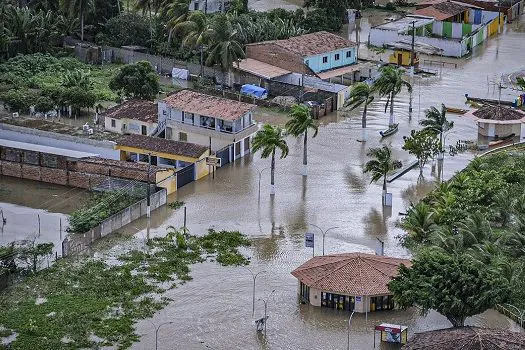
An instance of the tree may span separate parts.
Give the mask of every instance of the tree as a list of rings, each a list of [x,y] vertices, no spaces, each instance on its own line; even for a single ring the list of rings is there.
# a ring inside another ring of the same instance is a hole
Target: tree
[[[386,96],[388,97],[387,101],[385,105],[385,113],[390,104],[390,111],[389,126],[393,126],[395,122],[394,117],[394,99],[396,95],[400,93],[404,86],[410,92],[412,91],[412,87],[410,83],[406,82],[403,78],[404,70],[391,66],[384,66],[380,68],[380,75],[378,79],[374,82],[373,88],[378,91],[381,96]]]
[[[101,31],[96,36],[96,41],[100,44],[120,47],[126,45],[131,45],[148,46],[151,39],[151,30],[149,20],[143,16],[133,13],[123,13],[108,20],[104,25]]]
[[[135,98],[149,100],[153,100],[158,93],[160,88],[158,76],[149,62],[145,61],[140,61],[134,64],[126,65],[120,69],[118,73],[113,77],[109,84],[110,89],[124,95],[126,98]]]
[[[87,12],[94,12],[94,0],[62,0],[63,4],[64,12],[72,18],[77,16],[80,20],[80,30],[81,34],[80,39],[84,41],[84,20]]]
[[[307,149],[308,129],[312,129],[314,133],[312,137],[316,137],[318,132],[318,123],[312,117],[310,110],[310,108],[303,104],[297,104],[293,105],[289,114],[290,119],[287,121],[285,126],[289,134],[298,137],[304,133],[303,163],[303,176],[307,176]]]
[[[32,273],[36,273],[41,262],[47,257],[52,256],[54,244],[52,243],[42,243],[36,244],[35,239],[24,243],[17,248],[17,258],[23,261],[25,266],[29,267],[29,269]]]
[[[518,77],[516,78],[517,84],[520,89],[525,91],[525,78],[523,77]]]
[[[169,31],[168,42],[171,42],[172,34],[179,35],[182,39],[182,45],[191,48],[195,48],[198,43],[202,43],[203,39],[202,34],[206,31],[207,27],[207,16],[203,12],[199,11],[194,11],[187,16],[184,21],[182,21],[177,23],[169,24],[173,27]]]
[[[440,152],[444,152],[443,145],[443,133],[452,129],[455,123],[447,120],[446,115],[446,108],[444,104],[442,104],[441,112],[433,106],[426,110],[425,111],[425,119],[419,122],[420,124],[430,131],[434,133],[439,136],[439,148]]]
[[[404,141],[404,145],[402,148],[408,152],[416,157],[418,161],[420,170],[420,177],[424,176],[423,175],[423,169],[428,160],[434,157],[439,151],[439,142],[437,138],[435,133],[426,129],[416,131],[412,129],[410,136],[406,137],[406,136],[403,137]]]
[[[254,153],[260,150],[262,151],[261,156],[263,158],[267,158],[271,155],[271,184],[270,193],[275,195],[275,183],[274,179],[275,167],[275,156],[276,150],[280,150],[281,154],[281,159],[285,158],[288,154],[289,150],[288,146],[284,138],[282,128],[272,126],[268,124],[265,124],[262,129],[257,132],[252,143],[252,149]]]
[[[352,110],[357,108],[362,105],[364,105],[362,116],[362,136],[361,141],[366,141],[367,138],[366,133],[366,124],[367,106],[374,100],[373,91],[372,87],[368,84],[364,82],[361,82],[354,84],[352,89],[350,93],[349,99],[345,102],[344,106]]]
[[[471,257],[465,254],[449,254],[429,248],[421,252],[412,262],[411,269],[402,264],[399,269],[399,275],[389,283],[389,289],[394,294],[394,299],[400,307],[404,309],[414,306],[420,308],[423,315],[432,310],[436,310],[447,318],[454,327],[462,327],[467,317],[479,314],[499,303],[505,302],[510,291],[508,279],[504,278],[496,267],[476,263]]]
[[[60,100],[67,105],[71,107],[75,114],[76,115],[80,115],[81,108],[91,108],[95,105],[96,101],[96,96],[94,91],[85,89],[77,86],[77,87],[66,88],[62,92],[63,95],[61,96]]]
[[[364,173],[371,173],[372,177],[370,182],[376,182],[383,178],[383,201],[385,200],[385,196],[387,191],[387,175],[392,171],[399,168],[402,166],[401,162],[393,158],[391,149],[388,146],[384,146],[379,148],[371,148],[367,154],[367,156],[374,159],[369,160],[365,165]]]
[[[220,65],[223,75],[223,84],[225,83],[226,77],[226,73],[230,68],[233,62],[236,62],[245,56],[242,46],[236,39],[237,32],[233,27],[227,16],[223,14],[217,14],[208,25],[206,30],[203,34],[203,41],[208,47],[207,51],[208,55],[206,61],[206,65],[209,66],[216,64]]]

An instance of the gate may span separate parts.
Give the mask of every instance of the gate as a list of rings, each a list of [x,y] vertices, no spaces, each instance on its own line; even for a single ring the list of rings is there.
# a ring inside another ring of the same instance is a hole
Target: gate
[[[177,178],[177,189],[195,180],[195,164],[191,164],[176,172]]]
[[[216,152],[216,157],[221,158],[221,167],[229,163],[230,163],[230,151],[229,146],[226,146],[226,147]]]

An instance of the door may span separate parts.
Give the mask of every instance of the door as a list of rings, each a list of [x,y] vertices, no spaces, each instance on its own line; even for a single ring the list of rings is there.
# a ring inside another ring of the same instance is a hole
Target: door
[[[398,65],[401,66],[403,65],[403,55],[402,53],[398,53]]]
[[[143,135],[147,135],[147,126],[143,125],[141,127],[141,134]]]

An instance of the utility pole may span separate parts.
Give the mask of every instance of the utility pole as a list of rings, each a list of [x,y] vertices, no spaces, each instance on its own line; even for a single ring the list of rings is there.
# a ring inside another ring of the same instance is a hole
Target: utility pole
[[[411,51],[411,57],[410,64],[413,71],[414,68],[414,58],[415,52],[414,54],[415,46],[415,21],[412,21],[412,32]]]
[[[252,299],[252,316],[254,315],[255,301],[256,279],[260,273],[266,273],[266,271],[260,271],[254,274],[253,271],[245,266],[241,266],[244,268],[248,270],[252,275],[253,280]]]
[[[329,228],[325,231],[323,231],[320,227],[313,224],[308,224],[311,226],[315,227],[321,231],[322,235],[322,253],[323,257],[325,255],[325,251],[324,246],[325,246],[324,241],[325,243],[325,237],[328,231],[338,228],[339,227],[333,227]]]
[[[148,153],[148,158],[147,179],[147,228],[147,242],[149,242],[150,236],[150,221],[151,217],[150,198],[150,179],[151,159],[151,153]]]

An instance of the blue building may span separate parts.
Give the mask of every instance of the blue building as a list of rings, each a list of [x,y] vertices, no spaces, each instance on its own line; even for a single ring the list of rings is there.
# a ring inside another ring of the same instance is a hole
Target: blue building
[[[323,73],[352,65],[357,61],[355,43],[341,36],[324,31],[289,38],[285,40],[278,40],[255,43],[247,45],[246,54],[247,58],[253,59],[296,73],[318,75],[318,73]]]

